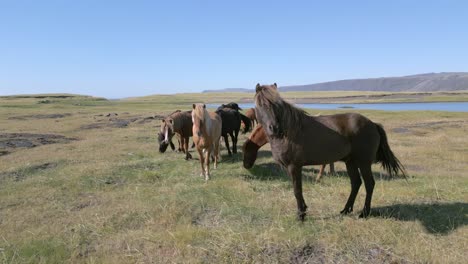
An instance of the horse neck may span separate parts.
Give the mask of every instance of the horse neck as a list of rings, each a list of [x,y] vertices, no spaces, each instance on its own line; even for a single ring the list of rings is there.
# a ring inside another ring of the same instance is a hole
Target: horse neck
[[[268,139],[264,130],[262,126],[260,124],[254,131],[249,139],[254,143],[260,147],[268,143]]]
[[[210,134],[209,131],[211,131],[212,124],[212,120],[211,120],[209,112],[206,110],[204,110],[204,122],[205,130],[206,134]]]

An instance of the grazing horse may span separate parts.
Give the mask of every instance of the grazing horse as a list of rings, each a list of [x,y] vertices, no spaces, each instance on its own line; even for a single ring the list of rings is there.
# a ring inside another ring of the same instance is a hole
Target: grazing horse
[[[192,119],[193,125],[192,129],[193,133],[193,139],[200,157],[200,160],[202,171],[201,175],[205,177],[205,180],[209,180],[210,176],[209,168],[210,158],[211,154],[214,158],[214,168],[216,169],[219,156],[219,143],[221,135],[222,124],[221,117],[217,114],[213,112],[207,112],[205,104],[193,104]]]
[[[255,108],[251,108],[247,110],[246,109],[245,116],[250,119],[252,124],[252,128],[255,127],[256,123],[258,123],[255,112]]]
[[[168,144],[172,144],[171,140],[174,134],[177,134],[180,142],[179,146],[186,155],[185,159],[187,160],[192,158],[188,148],[189,139],[192,135],[192,124],[191,111],[183,111],[177,110],[162,120],[161,130],[158,137],[160,139],[163,134],[163,140],[159,140],[160,142],[160,151],[164,152]]]
[[[253,131],[247,140],[243,145],[243,162],[244,168],[249,169],[253,166],[257,157],[258,150],[264,145],[268,143],[268,139],[266,135],[265,131],[261,125],[258,125]],[[321,167],[316,179],[317,182],[320,181],[325,169],[326,165],[324,163]],[[334,168],[334,163],[330,163],[330,173],[333,174],[335,173]]]
[[[175,150],[175,146],[171,139],[169,142],[167,142],[165,141],[165,137],[164,133],[159,132],[158,135],[158,140],[157,138],[159,145],[159,151],[160,153],[164,153],[167,149],[167,148],[170,144],[171,149],[174,150]],[[179,151],[181,150],[180,141],[179,143]]]
[[[352,212],[356,196],[362,183],[361,176],[364,181],[366,195],[364,207],[359,217],[367,217],[370,213],[372,196],[375,183],[371,168],[372,163],[381,163],[384,169],[391,175],[396,175],[400,170],[405,176],[404,167],[390,149],[385,131],[382,126],[357,113],[348,113],[323,116],[311,116],[287,102],[279,95],[276,83],[272,85],[263,85],[257,84],[255,98],[257,119],[264,129],[270,143],[274,160],[286,169],[293,182],[295,198],[297,202],[298,214],[299,219],[303,221],[305,217],[307,207],[302,194],[302,167],[306,165],[317,165],[330,163],[336,161],[344,161],[351,181],[351,190],[348,200],[340,214],[347,214]]]

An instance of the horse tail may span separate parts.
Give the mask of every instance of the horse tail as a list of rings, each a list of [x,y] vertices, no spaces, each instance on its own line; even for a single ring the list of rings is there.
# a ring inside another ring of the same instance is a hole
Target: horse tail
[[[251,119],[244,115],[245,114],[239,113],[242,121],[244,124],[244,131],[242,133],[244,134],[251,130],[252,123]]]
[[[381,163],[383,168],[388,172],[390,176],[395,176],[400,171],[405,178],[407,178],[406,175],[405,168],[394,154],[390,148],[388,142],[386,133],[382,125],[375,123],[380,136],[380,143],[377,152],[377,162]]]

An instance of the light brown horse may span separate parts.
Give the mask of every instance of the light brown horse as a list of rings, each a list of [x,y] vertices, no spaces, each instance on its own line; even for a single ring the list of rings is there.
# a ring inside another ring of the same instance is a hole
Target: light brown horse
[[[255,112],[255,108],[251,108],[247,110],[246,109],[245,116],[247,117],[251,120],[252,128],[254,128],[256,124],[257,123],[258,123]]]
[[[210,160],[210,156],[214,156],[214,167],[216,170],[219,157],[219,145],[221,134],[222,124],[221,117],[217,114],[213,112],[207,112],[205,104],[193,104],[192,116],[193,128],[192,126],[193,135],[193,139],[200,157],[200,162],[202,170],[201,176],[205,176],[205,180],[209,180],[210,176],[209,166]]]
[[[268,139],[262,126],[258,125],[252,132],[247,141],[243,145],[243,162],[244,168],[249,169],[253,166],[256,160],[258,151],[262,146],[268,143]],[[326,165],[322,164],[319,172],[316,177],[316,181],[319,182],[324,172]],[[330,175],[335,173],[334,167],[334,163],[330,163]]]
[[[302,167],[308,165],[316,165],[325,164],[337,161],[344,161],[351,181],[351,191],[347,202],[341,213],[346,214],[352,212],[356,196],[362,183],[361,176],[364,181],[366,192],[365,205],[359,217],[367,217],[371,209],[371,203],[375,182],[371,168],[372,163],[381,163],[384,169],[391,175],[395,175],[400,171],[405,175],[403,166],[392,152],[388,143],[386,133],[382,126],[357,113],[349,113],[324,116],[311,116],[287,102],[279,95],[276,83],[272,85],[263,85],[257,84],[255,97],[256,115],[259,122],[263,127],[270,143],[274,160],[286,169],[293,182],[295,198],[297,202],[298,214],[299,219],[303,221],[305,217],[307,206],[302,195]]]
[[[162,120],[161,129],[159,135],[158,140],[160,144],[160,152],[164,152],[168,144],[170,144],[173,136],[175,133],[179,138],[180,142],[179,146],[185,154],[185,159],[187,160],[193,158],[189,152],[188,143],[189,145],[189,139],[192,135],[192,124],[191,111],[183,111],[177,110]]]

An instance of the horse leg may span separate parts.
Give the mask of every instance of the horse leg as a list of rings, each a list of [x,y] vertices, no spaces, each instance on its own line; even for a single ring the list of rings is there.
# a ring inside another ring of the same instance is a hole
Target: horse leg
[[[228,155],[231,156],[232,156],[232,155],[229,145],[228,138],[228,134],[224,134],[226,135],[223,135],[224,141],[225,139],[225,144],[228,151]]]
[[[233,143],[233,153],[236,154],[237,152],[237,141],[239,130],[235,131],[234,131],[230,133],[231,139]]]
[[[186,155],[186,160],[192,159],[192,156],[189,152],[188,146],[189,142],[189,137],[184,137],[183,139],[184,143],[183,145],[184,151]]]
[[[198,148],[197,147],[198,154],[199,152],[199,157],[202,171],[203,172],[199,175],[203,177],[205,175],[204,162],[204,154],[202,150]]]
[[[211,149],[204,149],[204,153],[205,157],[204,161],[205,167],[205,181],[208,181],[210,178],[209,167],[210,161]]]
[[[330,170],[329,169],[329,174],[330,174],[334,175],[335,174],[335,170],[334,163],[333,162],[329,164]]]
[[[316,182],[319,182],[324,172],[326,165],[327,164],[323,164],[322,166],[321,164],[320,170],[316,178]]]
[[[306,213],[307,207],[303,197],[302,188],[302,167],[300,166],[291,165],[289,166],[288,167],[288,173],[292,180],[294,189],[294,194],[297,202],[298,214],[298,219],[302,221],[304,221]]]
[[[353,211],[354,201],[355,203],[356,196],[362,183],[359,172],[358,167],[354,164],[352,160],[351,161],[347,161],[346,164],[347,172],[350,178],[351,184],[351,191],[347,202],[344,208],[340,213],[343,214],[347,214]]]
[[[371,203],[373,192],[373,190],[375,185],[375,181],[372,172],[371,168],[371,164],[367,164],[359,167],[364,181],[366,191],[366,195],[365,204],[363,210],[359,216],[361,218],[367,217],[370,213],[371,207]]]
[[[220,144],[218,139],[217,143],[215,140],[214,144],[213,153],[212,155],[214,156],[214,169],[217,169],[217,165],[219,157],[219,146]]]
[[[172,150],[175,151],[175,146],[173,142],[171,141],[173,140],[169,140],[169,143]]]
[[[183,138],[178,134],[177,138],[178,142],[178,148],[177,152],[179,152],[183,151],[183,145],[182,147],[183,143]]]

